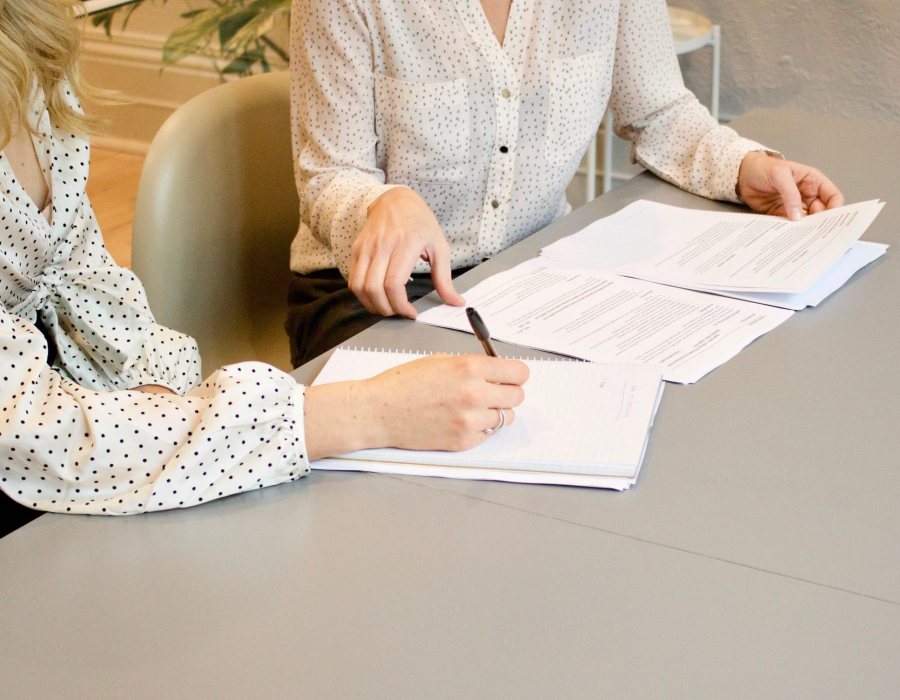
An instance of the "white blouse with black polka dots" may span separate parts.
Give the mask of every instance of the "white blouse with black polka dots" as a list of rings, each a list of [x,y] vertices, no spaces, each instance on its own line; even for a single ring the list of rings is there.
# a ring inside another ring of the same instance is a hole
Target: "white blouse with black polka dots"
[[[125,514],[189,506],[245,491],[300,478],[309,472],[303,428],[304,387],[282,372],[261,363],[245,363],[222,368],[201,383],[199,352],[193,339],[156,324],[139,281],[130,270],[118,267],[106,251],[85,191],[89,165],[89,143],[52,126],[39,88],[31,115],[39,161],[51,190],[52,215],[49,223],[14,176],[10,162],[0,153],[0,450],[0,488],[13,499],[33,509],[70,513]],[[171,388],[178,396],[146,394],[128,390],[151,384]],[[48,338],[55,348],[54,367],[48,366]],[[47,338],[34,325],[40,319]]]
[[[683,84],[664,0],[514,0],[502,47],[494,35],[478,0],[294,0],[291,43],[295,164],[301,201],[301,226],[292,248],[291,267],[301,273],[336,267],[347,276],[351,247],[366,220],[367,206],[393,185],[412,187],[433,210],[451,246],[454,269],[477,264],[567,213],[565,191],[609,104],[614,114],[616,133],[633,142],[633,159],[670,182],[703,196],[734,201],[740,163],[747,152],[766,149],[718,124]],[[415,272],[428,272],[427,263],[419,262]]]

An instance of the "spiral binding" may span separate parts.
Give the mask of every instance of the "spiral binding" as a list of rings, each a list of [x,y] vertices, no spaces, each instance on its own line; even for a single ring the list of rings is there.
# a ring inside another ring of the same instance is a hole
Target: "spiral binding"
[[[383,348],[378,348],[341,345],[336,349],[352,352],[381,353],[381,354],[409,356],[411,358],[416,358],[427,357],[438,352],[423,352],[407,350],[395,350]],[[577,358],[557,357],[545,357],[501,356],[502,359],[508,359],[532,362],[549,362],[588,364],[597,364],[602,365],[611,364],[628,366],[635,363],[617,363],[593,362]],[[449,353],[445,352],[440,354],[446,354],[454,356],[460,356],[464,353]],[[468,354],[478,354],[476,353],[465,353]]]

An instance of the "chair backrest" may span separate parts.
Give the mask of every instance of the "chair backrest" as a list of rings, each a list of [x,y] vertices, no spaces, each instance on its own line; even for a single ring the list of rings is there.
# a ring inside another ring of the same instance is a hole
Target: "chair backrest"
[[[188,101],[168,119],[150,146],[140,183],[133,227],[133,268],[146,287],[151,308],[160,323],[192,336],[199,342],[205,375],[224,364],[253,359],[264,361],[283,369],[290,369],[289,345],[285,329],[290,244],[299,226],[299,201],[294,182],[290,128],[290,87],[287,73],[275,73],[245,78],[219,86]]]

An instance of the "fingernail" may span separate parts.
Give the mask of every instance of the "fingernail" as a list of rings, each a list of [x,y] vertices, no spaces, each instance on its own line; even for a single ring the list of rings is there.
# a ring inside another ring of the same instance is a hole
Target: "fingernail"
[[[802,209],[798,207],[794,207],[789,212],[789,217],[791,221],[798,221],[803,217]]]

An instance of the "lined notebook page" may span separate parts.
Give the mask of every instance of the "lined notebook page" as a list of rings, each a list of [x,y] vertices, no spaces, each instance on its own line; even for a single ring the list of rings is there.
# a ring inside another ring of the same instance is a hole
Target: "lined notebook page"
[[[606,476],[634,479],[639,469],[662,387],[661,369],[655,366],[598,364],[569,361],[523,360],[530,367],[530,377],[525,387],[526,401],[516,409],[516,421],[473,449],[465,452],[412,451],[396,449],[363,450],[328,461],[330,469],[337,460],[382,463],[389,472],[388,464],[509,471],[531,473]],[[313,384],[368,378],[421,356],[391,352],[338,349]],[[347,464],[345,468],[365,470],[363,466]]]

